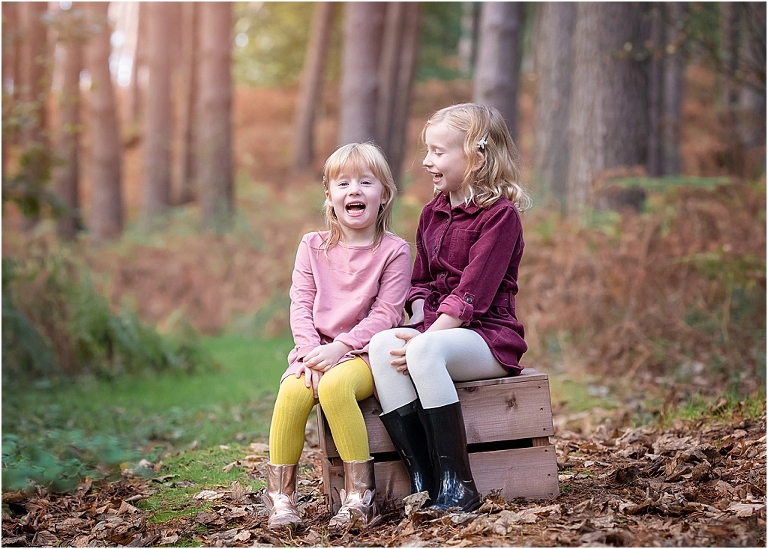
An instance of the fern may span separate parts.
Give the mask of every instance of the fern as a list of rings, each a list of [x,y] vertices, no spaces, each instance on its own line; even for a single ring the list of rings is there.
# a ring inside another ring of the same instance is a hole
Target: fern
[[[131,311],[124,308],[117,314],[113,312],[107,299],[97,292],[88,273],[76,266],[72,260],[53,254],[32,253],[28,259],[3,258],[3,352],[7,367],[3,369],[3,381],[11,377],[29,377],[74,376],[86,374],[107,378],[165,372],[190,372],[215,368],[214,360],[197,345],[197,333],[189,327],[175,336],[162,336],[153,327],[144,323]]]

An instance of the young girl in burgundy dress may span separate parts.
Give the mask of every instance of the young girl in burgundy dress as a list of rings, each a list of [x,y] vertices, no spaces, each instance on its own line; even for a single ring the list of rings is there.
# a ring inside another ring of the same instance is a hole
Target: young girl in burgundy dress
[[[520,212],[531,203],[522,186],[519,156],[503,118],[496,109],[476,104],[459,104],[439,110],[428,119],[422,135],[427,150],[423,165],[431,176],[436,194],[421,213],[416,236],[416,256],[406,309],[411,315],[408,327],[391,329],[373,336],[369,349],[372,370],[382,410],[382,420],[409,473],[412,492],[429,491],[432,507],[442,511],[455,506],[470,512],[482,503],[470,469],[463,415],[454,382],[516,375],[521,372],[520,359],[527,348],[522,327],[515,314],[518,269],[524,246]]]

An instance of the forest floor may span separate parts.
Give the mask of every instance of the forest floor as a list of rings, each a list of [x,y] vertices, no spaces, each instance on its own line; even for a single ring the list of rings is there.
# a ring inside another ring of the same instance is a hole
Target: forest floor
[[[757,547],[766,545],[766,420],[764,400],[761,412],[713,405],[704,420],[635,424],[631,417],[637,404],[627,401],[611,412],[554,413],[560,496],[548,501],[505,501],[489,496],[478,512],[440,514],[387,506],[383,524],[369,531],[328,532],[329,513],[323,492],[319,449],[310,439],[303,455],[299,488],[306,526],[283,534],[266,529],[267,512],[259,493],[241,482],[212,489],[201,486],[192,512],[159,521],[142,503],[168,488],[191,483],[181,475],[169,478],[160,462],[151,477],[132,476],[127,468],[121,480],[107,483],[86,482],[73,494],[3,493],[2,546],[535,546],[726,546]],[[315,174],[292,174],[287,166],[291,139],[291,108],[295,90],[240,90],[237,100],[235,155],[238,173],[254,185],[237,184],[238,205],[251,229],[223,237],[198,237],[189,210],[162,235],[145,236],[130,232],[116,247],[81,251],[86,264],[106,281],[100,288],[116,308],[127,300],[143,319],[168,332],[181,315],[206,334],[235,327],[237,317],[249,318],[259,311],[267,311],[266,335],[282,332],[287,324],[285,295],[298,236],[321,225],[319,180]],[[595,276],[593,255],[580,254],[578,246],[591,246],[603,254],[603,265],[613,266],[635,249],[663,255],[638,256],[637,265],[670,265],[683,253],[669,247],[674,238],[657,237],[668,224],[663,211],[645,225],[629,216],[610,239],[587,241],[582,229],[571,234],[547,233],[545,215],[526,236],[529,280],[542,273],[540,286],[529,285],[526,330],[532,345],[530,361],[550,356],[555,342],[568,362],[545,364],[553,377],[560,373],[584,374],[587,368],[562,340],[550,342],[543,336],[551,326],[576,317],[560,307],[535,305],[561,273],[574,276],[558,286],[563,292],[576,287],[588,300]],[[713,249],[756,250],[764,301],[765,261],[765,175],[752,195],[739,189],[701,196],[697,190],[680,202],[691,240],[700,239]],[[621,378],[643,399],[651,385],[667,386],[675,407],[701,394],[720,395],[723,389],[708,378],[688,388],[678,385],[672,367],[696,371],[697,364],[684,363],[683,353],[661,349],[667,376],[641,376],[651,360],[641,356],[631,369],[601,350],[621,341],[608,326],[594,344],[606,388]],[[709,76],[693,72],[686,110],[690,119],[683,145],[684,173],[701,176],[724,175],[717,152],[723,143],[711,118],[700,115],[711,111]],[[424,119],[436,108],[469,98],[470,87],[428,83],[417,90],[406,151],[417,151],[416,139]],[[419,209],[431,192],[428,184],[409,185],[401,201],[402,223],[398,230],[412,240]],[[140,200],[141,147],[127,149],[125,195],[130,218],[135,218]],[[245,479],[264,480],[267,454],[263,444],[256,444],[227,466],[241,468]],[[521,156],[531,159],[532,96],[523,93]],[[318,122],[318,166],[334,146],[335,124],[330,116]],[[646,321],[652,326],[665,317],[667,300],[642,292],[639,312],[660,311]],[[26,241],[17,241],[8,229],[16,220],[4,215],[3,253],[27,253]],[[638,326],[628,325],[626,347],[656,350],[655,341],[631,339]],[[739,349],[736,320],[716,324],[730,338],[728,350]],[[417,152],[405,177],[417,180],[420,163]],[[609,280],[642,280],[626,269]],[[712,279],[722,275],[721,262],[713,262]],[[754,277],[755,270],[740,263],[745,277]],[[577,258],[569,263],[551,263],[553,258]],[[567,302],[554,293],[548,298],[560,305]],[[728,196],[738,194],[753,211]],[[83,188],[87,213],[87,174]],[[630,293],[623,284],[614,293]],[[764,351],[764,328],[762,343],[749,340]],[[688,326],[681,337],[693,337]]]
[[[667,428],[619,428],[621,417],[607,418],[594,428],[579,433],[561,427],[553,438],[557,450],[560,496],[547,501],[507,501],[489,495],[477,512],[437,514],[427,510],[385,506],[383,524],[369,530],[330,532],[327,526],[330,516],[323,492],[319,448],[307,445],[301,461],[299,490],[305,525],[297,530],[278,532],[267,529],[267,510],[260,498],[264,490],[252,491],[238,482],[213,490],[201,490],[195,497],[202,505],[198,512],[156,524],[137,504],[165,486],[189,481],[159,472],[153,480],[129,478],[101,485],[85,484],[71,495],[8,493],[2,497],[10,512],[2,518],[2,546],[360,546],[494,547],[499,546],[708,546],[758,547],[766,545],[766,417],[744,417],[737,408],[727,420],[673,421]],[[264,444],[251,446],[250,453],[227,466],[243,468],[250,478],[264,478],[267,456]]]

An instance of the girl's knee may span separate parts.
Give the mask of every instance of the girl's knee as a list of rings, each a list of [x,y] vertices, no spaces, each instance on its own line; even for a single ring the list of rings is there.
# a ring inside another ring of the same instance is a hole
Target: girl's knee
[[[368,351],[372,371],[375,372],[381,368],[389,368],[391,359],[390,351],[398,348],[404,346],[404,341],[395,336],[396,330],[388,330],[374,335],[369,343]]]
[[[324,399],[332,398],[334,394],[340,394],[348,391],[351,389],[349,381],[345,375],[336,375],[341,372],[335,368],[325,373],[321,378],[318,384],[317,390],[318,394],[318,398],[321,404],[321,406]]]
[[[417,386],[423,381],[427,381],[439,371],[445,370],[446,366],[446,360],[445,351],[436,338],[430,337],[430,334],[424,334],[411,340],[406,351],[406,359],[410,374]]]
[[[371,338],[369,344],[369,354],[374,353],[387,353],[394,348],[402,345],[404,342],[395,336],[397,329],[392,329],[377,333]]]
[[[305,398],[312,393],[312,389],[307,387],[306,386],[305,381],[303,377],[297,378],[293,375],[290,375],[283,380],[280,384],[278,394],[278,398],[301,399]]]
[[[414,338],[410,341],[406,351],[406,360],[410,366],[412,362],[420,362],[440,354],[440,346],[436,344],[435,338],[430,337],[430,334],[422,334],[419,336]]]
[[[318,385],[318,400],[321,406],[325,409],[332,407],[343,400],[349,399],[353,402],[356,402],[353,387],[342,378],[330,378],[323,376]]]

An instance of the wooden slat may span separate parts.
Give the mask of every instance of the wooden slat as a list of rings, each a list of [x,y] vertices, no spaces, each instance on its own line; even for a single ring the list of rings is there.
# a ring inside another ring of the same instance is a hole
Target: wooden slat
[[[454,384],[458,388],[476,386],[485,386],[497,384],[514,383],[525,381],[548,381],[548,375],[533,368],[526,368],[517,376],[482,380],[478,380],[463,382],[458,382]]]
[[[526,381],[515,383],[463,388],[458,390],[467,433],[468,444],[506,440],[513,440],[554,435],[548,381]]]
[[[547,375],[532,369],[525,369],[520,376],[456,383],[464,417],[468,444],[546,437],[554,435],[548,379]],[[360,403],[368,434],[370,451],[374,454],[395,451],[379,417],[381,410],[377,399],[369,398]],[[318,418],[321,449],[330,457],[338,457],[338,451],[333,441],[329,428],[318,406]]]
[[[478,490],[485,496],[493,490],[500,490],[500,495],[508,500],[520,497],[533,500],[556,498],[559,493],[555,447],[551,445],[528,448],[472,453],[470,455],[471,466]],[[401,499],[409,494],[410,487],[406,471],[400,460],[375,463],[375,470],[377,493],[377,500],[380,504]],[[324,490],[332,505],[332,512],[337,512],[340,505],[339,490],[344,486],[342,465],[331,465],[330,461],[325,461],[323,469],[328,469],[328,481],[324,486]]]

